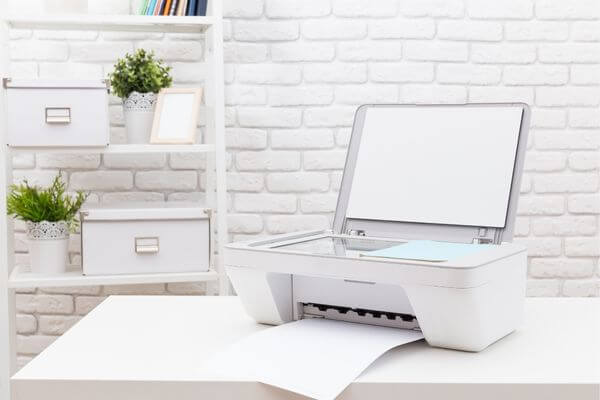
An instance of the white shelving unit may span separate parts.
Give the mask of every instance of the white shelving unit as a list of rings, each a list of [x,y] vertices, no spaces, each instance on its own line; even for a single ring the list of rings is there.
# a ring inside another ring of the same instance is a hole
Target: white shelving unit
[[[80,286],[112,285],[129,284],[152,283],[191,282],[209,281],[213,281],[218,278],[218,274],[213,270],[206,272],[178,273],[136,274],[112,275],[88,276],[83,276],[80,268],[74,268],[66,273],[59,275],[51,275],[31,273],[27,268],[20,266],[16,266],[11,273],[8,284],[11,289],[38,287],[57,287]]]
[[[214,144],[171,145],[133,144],[118,144],[116,145],[109,145],[105,147],[64,147],[60,148],[46,147],[28,147],[10,148],[9,152],[14,154],[21,153],[50,153],[71,154],[75,153],[86,154],[111,154],[162,153],[176,152],[201,153],[209,153],[214,152],[216,148]]]
[[[45,147],[11,148],[6,145],[5,100],[3,91],[0,97],[0,233],[0,271],[3,275],[0,279],[0,400],[11,399],[9,380],[15,370],[16,349],[15,312],[15,289],[22,288],[183,282],[218,281],[218,291],[222,294],[228,294],[229,285],[224,273],[222,256],[224,243],[227,243],[225,163],[223,63],[222,19],[221,1],[209,1],[208,17],[176,17],[121,15],[97,15],[34,16],[30,17],[8,16],[0,20],[0,77],[9,76],[9,32],[10,28],[27,29],[81,30],[105,31],[109,30],[181,33],[203,33],[207,76],[204,85],[204,105],[206,109],[204,144],[188,145],[110,145],[106,147]],[[6,200],[7,187],[12,181],[12,154],[23,153],[85,153],[115,154],[189,152],[207,154],[205,206],[215,210],[216,241],[213,234],[213,248],[216,253],[212,258],[213,264],[208,272],[91,276],[83,276],[80,269],[75,268],[62,275],[47,275],[30,273],[26,267],[14,265],[14,240],[12,219],[6,216]],[[0,16],[6,16],[8,0],[0,0]]]
[[[33,16],[29,17],[11,16],[6,19],[12,28],[23,29],[39,29],[84,30],[103,31],[109,30],[155,32],[186,33],[208,32],[217,22],[222,26],[222,17],[217,15],[190,17],[173,16],[166,18],[162,16],[116,15],[50,15],[48,16]]]

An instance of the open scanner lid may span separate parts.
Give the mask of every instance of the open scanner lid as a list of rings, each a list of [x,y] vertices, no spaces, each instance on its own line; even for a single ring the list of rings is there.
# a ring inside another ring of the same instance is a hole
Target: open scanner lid
[[[426,239],[470,243],[500,243],[512,240],[517,205],[529,126],[529,109],[526,104],[516,103],[496,104],[424,105],[362,105],[356,113],[337,205],[333,228],[336,233],[405,239]]]

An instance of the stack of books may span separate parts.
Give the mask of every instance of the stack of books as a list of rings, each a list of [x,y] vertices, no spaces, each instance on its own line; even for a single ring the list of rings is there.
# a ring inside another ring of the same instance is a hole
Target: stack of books
[[[207,0],[143,0],[138,13],[140,15],[169,16],[206,16]]]

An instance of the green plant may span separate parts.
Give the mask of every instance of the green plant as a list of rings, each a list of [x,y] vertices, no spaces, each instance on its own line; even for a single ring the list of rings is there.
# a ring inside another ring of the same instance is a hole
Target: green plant
[[[124,58],[118,60],[114,66],[114,71],[108,75],[112,91],[118,96],[123,99],[127,98],[131,92],[136,91],[142,93],[147,93],[149,92],[158,93],[160,89],[170,87],[172,83],[172,78],[169,73],[171,68],[164,65],[162,60],[156,60],[153,52],[148,52],[143,49],[139,49],[132,55],[127,53]]]
[[[10,192],[7,197],[7,214],[25,221],[37,222],[46,221],[53,222],[66,221],[73,230],[77,225],[76,215],[88,195],[82,191],[77,191],[74,197],[66,194],[66,188],[59,173],[54,179],[50,187],[44,189],[34,186],[30,186],[26,180],[22,184],[10,186]]]

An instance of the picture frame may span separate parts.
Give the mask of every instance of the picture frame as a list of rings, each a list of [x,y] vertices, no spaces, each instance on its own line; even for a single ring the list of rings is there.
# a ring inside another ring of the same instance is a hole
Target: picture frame
[[[171,88],[161,89],[158,95],[153,121],[150,143],[155,144],[194,144],[196,140],[197,125],[199,108],[201,103],[202,95],[202,88]]]

